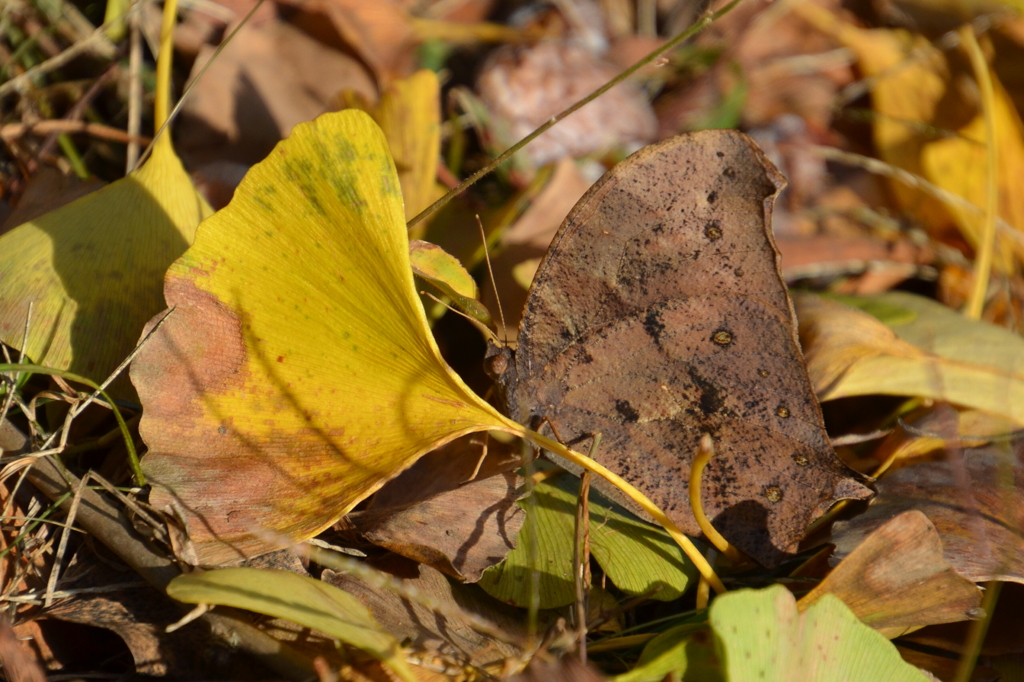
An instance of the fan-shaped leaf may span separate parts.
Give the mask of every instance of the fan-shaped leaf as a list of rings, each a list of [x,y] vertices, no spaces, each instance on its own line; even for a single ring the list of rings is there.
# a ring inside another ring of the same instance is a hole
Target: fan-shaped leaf
[[[572,575],[572,565],[576,500],[579,483],[574,477],[564,474],[536,484],[532,500],[521,503],[535,518],[525,523],[517,539],[517,547],[509,553],[504,564],[486,570],[479,584],[492,596],[523,607],[529,603],[530,587],[529,575],[533,568],[532,555],[535,559],[540,578],[538,587],[542,608],[553,608],[572,603],[575,597]],[[640,520],[593,490],[590,497],[590,544],[592,554],[612,582],[627,594],[638,595],[653,592],[650,598],[666,601],[675,600],[684,593],[696,575],[697,571],[666,532]],[[535,555],[530,548],[531,542],[536,544]]]
[[[859,395],[900,395],[933,398],[983,410],[1024,424],[1024,341],[1016,334],[986,322],[970,320],[943,305],[911,294],[893,292],[876,297],[844,299],[868,310],[884,310],[888,326],[870,314],[836,301],[806,295],[794,297],[809,374],[821,401]],[[905,313],[896,316],[895,308]]]
[[[195,553],[188,560],[215,564],[272,549],[276,534],[305,539],[321,531],[427,451],[460,435],[484,429],[521,430],[477,397],[441,360],[414,288],[399,183],[383,134],[365,113],[351,110],[326,115],[300,126],[242,181],[231,204],[201,225],[194,246],[168,270],[165,294],[175,311],[134,362],[131,375],[146,408],[140,430],[150,449],[143,466],[155,486],[152,503],[173,510],[186,523]]]
[[[817,682],[925,682],[929,679],[919,670],[903,661],[895,647],[881,634],[861,622],[840,599],[832,595],[826,595],[802,613],[798,612],[794,596],[780,584],[762,590],[742,589],[719,597],[712,604],[709,616],[710,625],[719,639],[724,678],[731,682],[762,680],[766,682],[790,682],[794,680],[813,680]]]

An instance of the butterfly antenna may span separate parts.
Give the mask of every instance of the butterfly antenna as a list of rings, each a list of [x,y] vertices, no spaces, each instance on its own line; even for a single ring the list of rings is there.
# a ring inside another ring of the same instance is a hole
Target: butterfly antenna
[[[502,328],[504,338],[502,344],[508,346],[507,333],[507,329],[499,294],[493,269],[489,256],[489,250],[487,242],[486,234],[479,215],[475,216],[480,231],[484,252],[484,257],[494,293]]]

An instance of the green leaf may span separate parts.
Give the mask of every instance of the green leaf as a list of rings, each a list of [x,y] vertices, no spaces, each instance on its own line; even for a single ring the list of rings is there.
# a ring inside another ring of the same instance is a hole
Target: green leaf
[[[244,568],[224,569],[178,576],[167,587],[168,596],[186,603],[230,606],[288,620],[321,632],[368,653],[389,666],[404,680],[414,682],[418,680],[402,656],[401,648],[394,638],[380,626],[365,606],[352,595],[322,581],[285,571]]]
[[[846,605],[834,595],[826,595],[802,613],[798,612],[795,599],[784,586],[775,585],[763,590],[742,589],[718,597],[711,605],[709,622],[718,638],[724,678],[730,682],[792,682],[796,680],[813,680],[817,682],[927,682],[928,678],[915,667],[903,661],[895,647],[881,634],[859,621]]]
[[[486,570],[479,584],[494,597],[519,606],[527,606],[530,597],[531,543],[536,543],[536,564],[539,571],[540,608],[555,608],[572,603],[575,599],[572,571],[575,513],[579,480],[570,474],[562,474],[537,484],[534,489],[533,501],[525,500],[519,503],[527,510],[528,518],[518,536],[517,547],[508,554],[504,563]],[[618,505],[609,501],[595,490],[591,490],[589,506],[591,552],[611,581],[622,591],[632,595],[644,594],[657,589],[650,598],[665,601],[675,600],[684,593],[696,576],[696,571],[679,547],[664,530],[641,521]]]
[[[459,260],[435,244],[419,240],[410,240],[410,258],[413,272],[439,289],[450,298],[466,313],[485,326],[490,326],[491,320],[489,312],[483,304],[478,301],[478,290],[475,281]]]
[[[658,635],[647,644],[633,669],[614,678],[614,682],[661,682],[670,676],[685,682],[722,682],[720,667],[714,648],[714,643],[705,623],[695,624],[684,624],[673,627]]]

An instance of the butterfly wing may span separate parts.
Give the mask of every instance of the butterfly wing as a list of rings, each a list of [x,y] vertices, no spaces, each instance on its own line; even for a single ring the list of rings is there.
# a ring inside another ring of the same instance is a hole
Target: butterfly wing
[[[735,131],[706,131],[677,137],[646,148],[614,167],[582,198],[563,223],[537,273],[526,304],[515,362],[515,383],[505,388],[511,416],[527,424],[546,417],[562,439],[571,444],[601,433],[597,459],[646,494],[688,534],[700,534],[687,499],[690,467],[702,433],[711,433],[717,453],[705,472],[702,499],[707,515],[726,538],[760,562],[772,566],[794,550],[810,522],[837,500],[870,495],[833,453],[800,352],[793,309],[779,268],[779,256],[771,231],[771,208],[785,181],[749,138]]]

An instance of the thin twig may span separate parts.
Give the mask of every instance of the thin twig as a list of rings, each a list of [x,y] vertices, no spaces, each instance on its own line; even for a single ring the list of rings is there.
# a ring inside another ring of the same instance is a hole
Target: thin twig
[[[134,15],[129,18],[129,82],[128,105],[128,134],[133,139],[129,142],[126,153],[126,175],[137,166],[140,150],[139,144],[136,140],[141,131],[143,95],[142,80],[142,36],[139,24],[141,20],[138,15]],[[143,0],[134,0],[137,4]]]
[[[5,141],[19,138],[27,134],[78,133],[84,133],[94,137],[128,144],[132,142],[141,143],[149,142],[151,138],[143,137],[134,137],[129,133],[114,127],[96,123],[62,119],[41,120],[34,123],[14,123],[0,126],[0,138]]]
[[[89,594],[102,594],[143,587],[149,588],[148,583],[140,580],[135,581],[83,588],[77,588],[65,590],[57,590],[52,593],[54,599],[64,599]],[[0,601],[19,603],[25,603],[37,605],[42,605],[45,592],[38,590],[21,591],[18,595],[5,595],[0,597]],[[55,525],[56,522],[49,522]]]
[[[897,180],[908,186],[919,190],[948,205],[980,216],[984,216],[984,210],[966,199],[932,183],[920,176],[874,158],[825,146],[809,145],[808,149],[823,158],[853,166],[862,168],[870,172]],[[1001,235],[1012,237],[1019,245],[1024,246],[1024,235],[1003,219],[997,215],[995,221]]]
[[[589,497],[591,485],[591,473],[584,469],[580,478],[580,486],[577,500],[573,552],[573,566],[576,601],[577,632],[579,655],[582,664],[587,662],[587,622],[589,587],[591,577],[589,567],[590,558]],[[595,448],[592,446],[591,457],[593,458]]]
[[[45,608],[49,608],[52,604],[59,574],[61,569],[69,538],[73,530],[74,523],[81,501],[83,493],[92,472],[88,472],[80,480],[67,513],[66,526],[62,529],[60,541],[51,566],[43,601]]]
[[[556,115],[473,174],[448,193],[408,221],[407,228],[411,228],[438,210],[510,158],[518,151],[559,122],[602,95],[666,53],[677,47],[685,41],[703,30],[716,20],[731,11],[742,0],[734,0],[720,10],[706,15],[697,21],[689,28],[650,53],[584,98],[575,103]]]
[[[989,581],[984,586],[985,592],[980,606],[986,614],[981,619],[972,621],[968,626],[967,640],[964,644],[953,680],[955,682],[967,682],[972,679],[972,675],[987,632],[991,622],[1001,589],[1002,583],[998,581]]]

